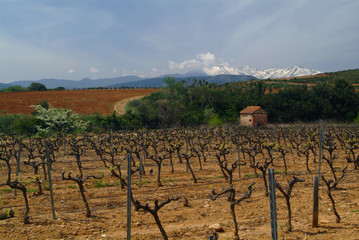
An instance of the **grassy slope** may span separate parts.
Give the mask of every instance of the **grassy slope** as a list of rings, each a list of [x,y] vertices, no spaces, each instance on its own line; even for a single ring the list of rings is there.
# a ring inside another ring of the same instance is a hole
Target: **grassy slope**
[[[337,78],[342,78],[353,84],[359,84],[359,69],[354,69],[352,70],[347,70],[336,72],[326,73],[309,77],[298,77],[283,79],[277,79],[275,80],[281,82],[300,83],[317,83],[325,81],[331,81]]]

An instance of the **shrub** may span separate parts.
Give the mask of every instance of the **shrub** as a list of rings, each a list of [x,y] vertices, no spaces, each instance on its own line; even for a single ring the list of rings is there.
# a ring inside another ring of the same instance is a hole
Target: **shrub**
[[[56,108],[49,104],[48,107],[40,105],[31,105],[35,109],[34,118],[38,120],[36,127],[40,134],[48,134],[52,131],[64,133],[68,133],[79,132],[85,130],[89,123],[81,120],[80,121],[79,115],[73,112],[69,109]]]

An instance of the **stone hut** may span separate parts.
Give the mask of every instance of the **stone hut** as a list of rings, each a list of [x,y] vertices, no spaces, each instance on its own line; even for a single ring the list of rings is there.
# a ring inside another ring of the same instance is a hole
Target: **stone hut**
[[[266,126],[268,123],[268,114],[259,106],[248,106],[240,112],[240,125],[243,126],[259,127]]]

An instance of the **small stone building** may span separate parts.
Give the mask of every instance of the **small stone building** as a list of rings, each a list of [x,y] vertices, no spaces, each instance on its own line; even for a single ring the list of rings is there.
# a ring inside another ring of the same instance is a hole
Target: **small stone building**
[[[268,114],[259,106],[248,106],[240,112],[240,125],[243,126],[250,126],[259,127],[266,126],[268,123]]]

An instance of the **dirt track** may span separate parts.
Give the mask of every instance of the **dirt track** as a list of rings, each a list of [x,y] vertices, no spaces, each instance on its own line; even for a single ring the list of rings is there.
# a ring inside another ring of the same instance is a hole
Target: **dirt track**
[[[129,98],[119,101],[116,103],[115,102],[114,108],[114,112],[115,110],[117,114],[121,115],[125,114],[125,107],[129,102],[139,99],[143,98],[145,95],[141,96],[138,96]]]

